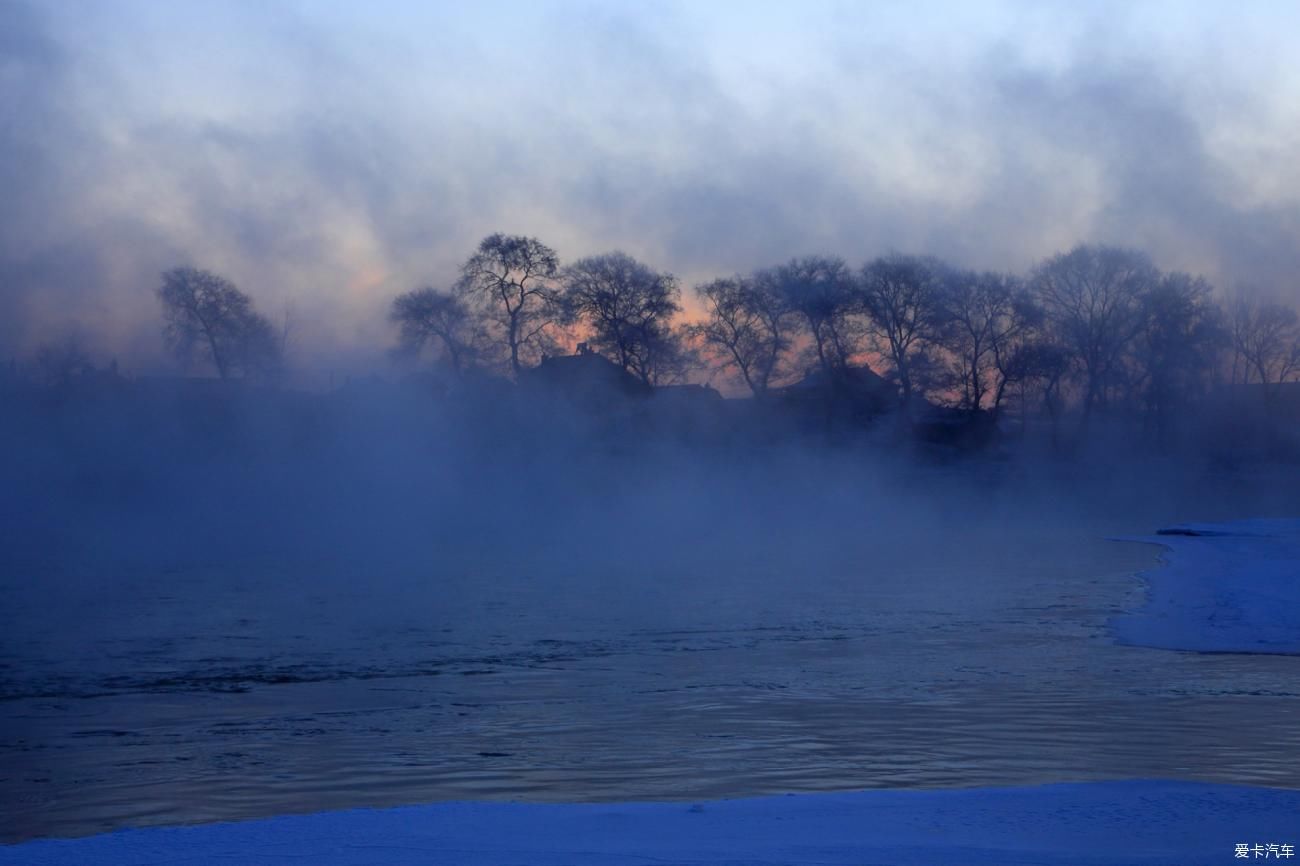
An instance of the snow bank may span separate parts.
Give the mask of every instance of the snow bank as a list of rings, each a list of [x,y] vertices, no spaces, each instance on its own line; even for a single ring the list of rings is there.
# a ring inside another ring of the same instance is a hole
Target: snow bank
[[[1154,543],[1168,548],[1164,567],[1143,575],[1149,588],[1146,603],[1137,613],[1113,618],[1111,626],[1122,643],[1160,648],[1212,652],[1300,654],[1300,520],[1250,520],[1218,524],[1184,524],[1161,530],[1157,535],[1124,539]]]
[[[220,864],[307,863],[323,866],[350,864],[556,864],[630,866],[637,864],[897,864],[1045,866],[1060,864],[1184,865],[1233,863],[1236,845],[1300,844],[1300,791],[1158,781],[1128,781],[1012,788],[929,791],[878,791],[790,796],[700,803],[572,804],[449,803],[374,811],[360,810],[225,824],[126,831],[74,840],[44,840],[0,849],[0,864]]]

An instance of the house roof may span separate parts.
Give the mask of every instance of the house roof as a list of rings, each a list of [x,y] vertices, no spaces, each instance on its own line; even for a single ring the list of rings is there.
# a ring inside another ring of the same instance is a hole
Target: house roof
[[[634,395],[649,393],[650,388],[621,367],[595,352],[587,351],[573,355],[544,358],[537,367],[525,372],[521,382],[536,386],[567,391],[573,393],[592,393],[604,391]]]

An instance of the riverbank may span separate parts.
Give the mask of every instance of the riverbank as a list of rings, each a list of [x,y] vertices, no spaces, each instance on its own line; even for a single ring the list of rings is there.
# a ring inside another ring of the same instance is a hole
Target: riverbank
[[[447,803],[382,810],[356,810],[225,824],[132,830],[73,840],[43,840],[0,849],[0,863],[22,866],[87,863],[139,866],[158,863],[213,864],[313,863],[317,866],[356,866],[375,863],[492,866],[511,864],[573,864],[577,866],[636,866],[640,864],[894,864],[1032,866],[1099,866],[1103,864],[1188,866],[1232,863],[1238,845],[1275,845],[1273,857],[1300,842],[1300,791],[1162,781],[1120,781],[1028,787],[925,791],[890,790],[685,803],[578,804]]]

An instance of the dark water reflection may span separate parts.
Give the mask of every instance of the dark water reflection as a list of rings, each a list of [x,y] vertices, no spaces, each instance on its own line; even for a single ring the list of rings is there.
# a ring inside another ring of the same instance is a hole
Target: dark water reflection
[[[274,562],[228,570],[180,566],[167,573],[118,573],[107,585],[71,568],[14,577],[3,590],[12,624],[0,673],[0,832],[5,840],[338,808],[471,798],[570,800],[698,798],[877,787],[958,786],[1149,776],[1300,787],[1300,658],[1203,655],[1118,646],[1108,638],[1106,619],[1141,600],[1133,572],[1154,564],[1156,549],[1104,541],[1082,527],[987,546],[950,538],[804,571],[788,561],[695,561],[670,573],[633,555],[604,574],[460,560],[426,568],[332,563]]]

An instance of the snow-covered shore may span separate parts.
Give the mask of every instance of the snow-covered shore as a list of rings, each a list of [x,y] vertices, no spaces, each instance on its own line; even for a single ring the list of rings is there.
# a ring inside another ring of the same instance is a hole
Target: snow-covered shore
[[[1117,639],[1126,644],[1189,651],[1300,654],[1300,519],[1257,519],[1215,524],[1207,523],[1183,524],[1162,530],[1156,535],[1123,539],[1158,544],[1168,549],[1163,566],[1144,575],[1148,587],[1146,603],[1139,611],[1113,619],[1112,626]]]
[[[1184,866],[1234,863],[1237,845],[1300,845],[1300,791],[1160,781],[1128,781],[1010,788],[817,794],[701,803],[573,804],[446,803],[375,811],[363,810],[275,818],[241,823],[133,830],[74,840],[44,840],[0,849],[0,863],[27,866],[54,864],[226,864],[309,863],[319,866],[363,864],[503,864],[617,864],[897,864],[1035,866],[1119,864]]]

